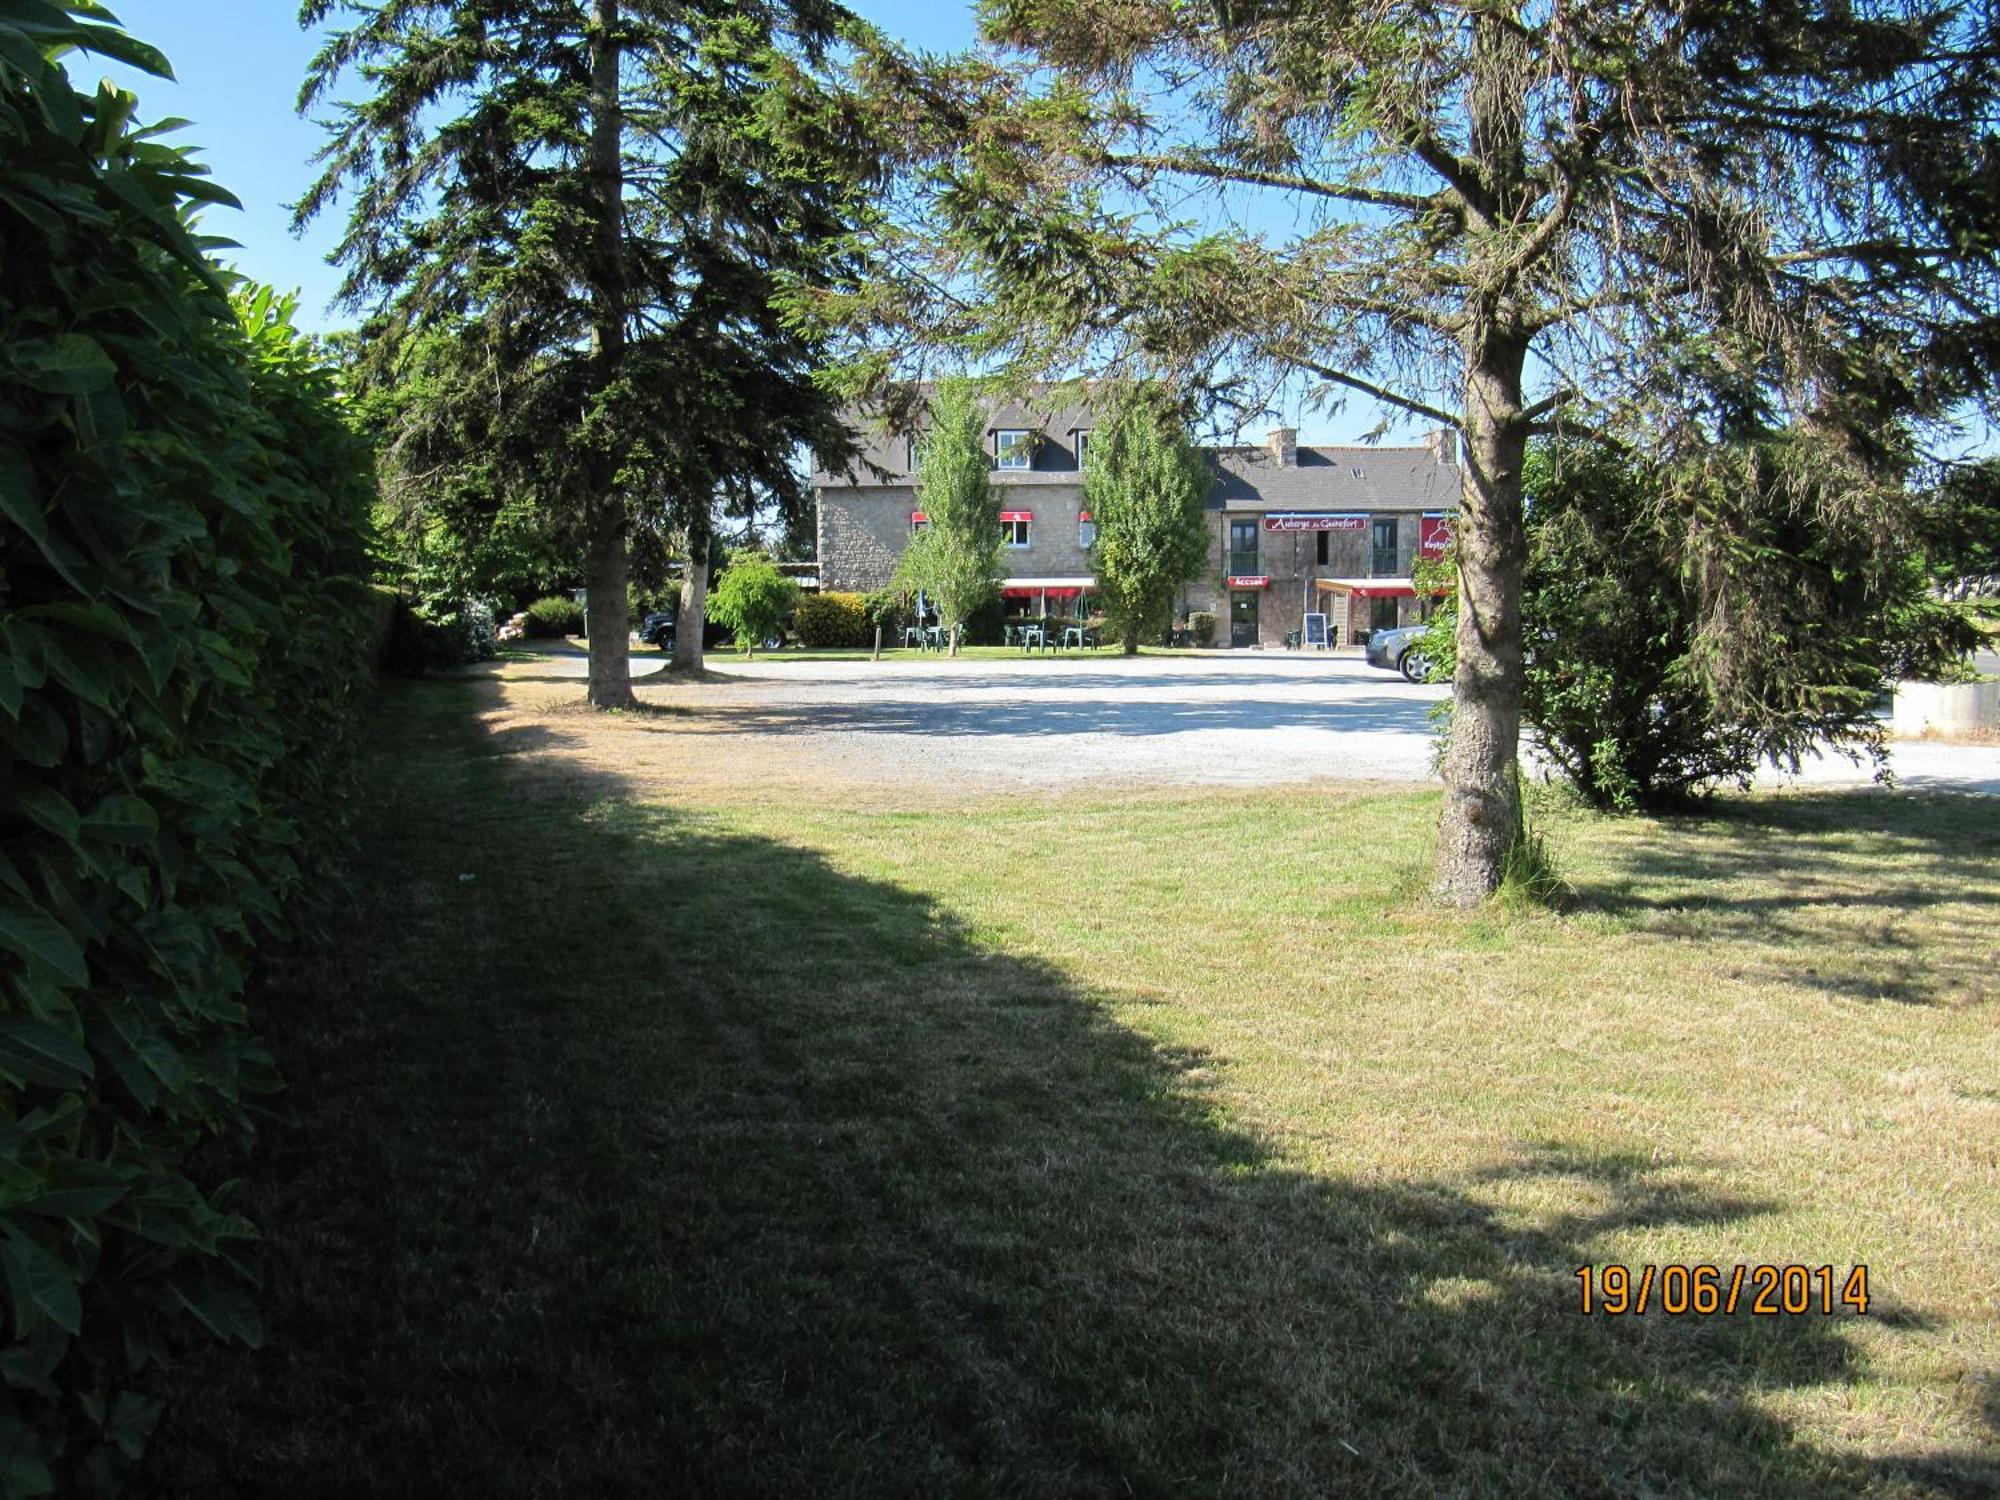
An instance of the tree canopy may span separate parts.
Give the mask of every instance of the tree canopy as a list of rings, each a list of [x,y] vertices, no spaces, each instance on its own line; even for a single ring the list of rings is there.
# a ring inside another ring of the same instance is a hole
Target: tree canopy
[[[838,455],[849,441],[832,399],[813,381],[816,343],[776,307],[781,288],[839,287],[854,269],[846,238],[865,213],[870,144],[818,78],[828,50],[852,21],[827,0],[667,3],[662,0],[307,0],[304,24],[340,17],[300,93],[302,111],[333,103],[344,80],[362,84],[360,98],[334,104],[323,174],[298,207],[305,220],[350,193],[348,228],[339,249],[347,298],[370,315],[364,338],[379,379],[403,379],[421,364],[435,397],[408,410],[419,474],[448,477],[465,466],[498,465],[504,492],[530,494],[580,529],[592,609],[591,698],[602,706],[627,702],[625,533],[630,515],[678,505],[698,524],[719,494],[767,496],[798,510],[809,498],[792,458],[801,443]]]
[[[1099,598],[1128,655],[1136,652],[1141,635],[1158,635],[1171,619],[1176,590],[1199,571],[1207,557],[1206,499],[1215,477],[1187,434],[1186,424],[1157,391],[1135,386],[1120,393],[1108,424],[1093,434],[1084,475],[1084,499],[1096,532],[1090,554]]]
[[[756,644],[777,634],[784,616],[797,606],[800,596],[798,585],[781,574],[769,556],[758,551],[735,554],[721,574],[709,608],[714,618],[731,629],[746,657],[753,655]]]
[[[985,444],[985,416],[972,383],[964,380],[941,381],[929,398],[927,424],[921,434],[918,449],[917,496],[926,518],[899,559],[896,578],[907,589],[921,591],[936,609],[956,655],[959,633],[969,617],[992,598],[1002,573],[1001,495],[993,481]]]
[[[1641,457],[1590,443],[1536,443],[1526,461],[1529,553],[1524,579],[1523,620],[1534,651],[1526,669],[1524,712],[1530,742],[1589,803],[1612,810],[1666,809],[1728,782],[1745,787],[1763,763],[1798,769],[1804,758],[1828,748],[1870,761],[1886,775],[1885,729],[1876,711],[1882,693],[1899,677],[1947,675],[1977,637],[1966,614],[1932,590],[1914,525],[1886,534],[1879,522],[1900,508],[1851,493],[1876,481],[1810,430],[1790,430],[1732,444],[1694,459]],[[1427,633],[1424,649],[1435,665],[1450,664],[1454,631],[1449,601]],[[1806,488],[1840,489],[1847,502],[1801,505],[1797,493]],[[1664,496],[1692,496],[1690,504],[1663,503]]]

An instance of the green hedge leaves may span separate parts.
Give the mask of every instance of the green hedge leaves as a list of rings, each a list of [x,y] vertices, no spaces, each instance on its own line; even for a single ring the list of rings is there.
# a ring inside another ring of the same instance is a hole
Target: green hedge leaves
[[[86,1],[0,0],[0,556],[0,1322],[0,1493],[116,1490],[137,1460],[159,1411],[145,1373],[187,1337],[260,1338],[246,1247],[255,1235],[197,1154],[246,1141],[279,1079],[249,1031],[243,987],[258,946],[283,934],[338,822],[358,694],[370,677],[369,452],[345,423],[330,371],[269,291],[229,293],[188,219],[192,204],[230,201],[185,153],[135,125],[131,95],[74,90],[55,58],[79,47],[164,73],[165,62]]]

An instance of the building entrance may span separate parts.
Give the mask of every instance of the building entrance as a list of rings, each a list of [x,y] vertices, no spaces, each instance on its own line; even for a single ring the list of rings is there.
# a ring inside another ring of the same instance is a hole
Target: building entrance
[[[1255,591],[1235,591],[1231,593],[1230,612],[1230,643],[1233,648],[1245,648],[1257,644],[1259,637],[1259,594]]]

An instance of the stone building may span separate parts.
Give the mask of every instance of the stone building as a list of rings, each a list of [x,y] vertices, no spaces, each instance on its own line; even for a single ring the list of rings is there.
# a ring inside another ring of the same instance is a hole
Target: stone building
[[[1299,446],[1294,429],[1280,428],[1264,444],[1205,449],[1216,478],[1207,505],[1213,543],[1208,567],[1185,587],[1180,612],[1209,609],[1217,618],[1216,645],[1271,647],[1305,631],[1307,614],[1325,614],[1329,645],[1349,645],[1370,630],[1415,621],[1429,606],[1415,597],[1410,574],[1416,557],[1442,553],[1461,488],[1453,433],[1440,430],[1416,448]],[[1007,569],[1001,588],[1011,611],[1026,614],[1068,613],[1093,585],[1089,550],[1094,535],[1081,481],[1095,419],[1089,408],[1001,404],[988,416],[987,445],[1002,503]],[[850,473],[815,472],[821,587],[867,592],[888,583],[904,544],[926,522],[914,481],[914,438],[876,426],[862,431],[862,455]]]

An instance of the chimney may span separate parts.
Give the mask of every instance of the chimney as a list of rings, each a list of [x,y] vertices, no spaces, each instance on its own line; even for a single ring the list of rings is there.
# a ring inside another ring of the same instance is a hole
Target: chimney
[[[1270,430],[1267,439],[1268,447],[1274,462],[1283,467],[1295,467],[1297,463],[1297,428],[1282,427]]]
[[[1433,453],[1438,464],[1451,467],[1456,464],[1457,447],[1455,430],[1447,427],[1438,429],[1426,435],[1423,440],[1424,447]]]

